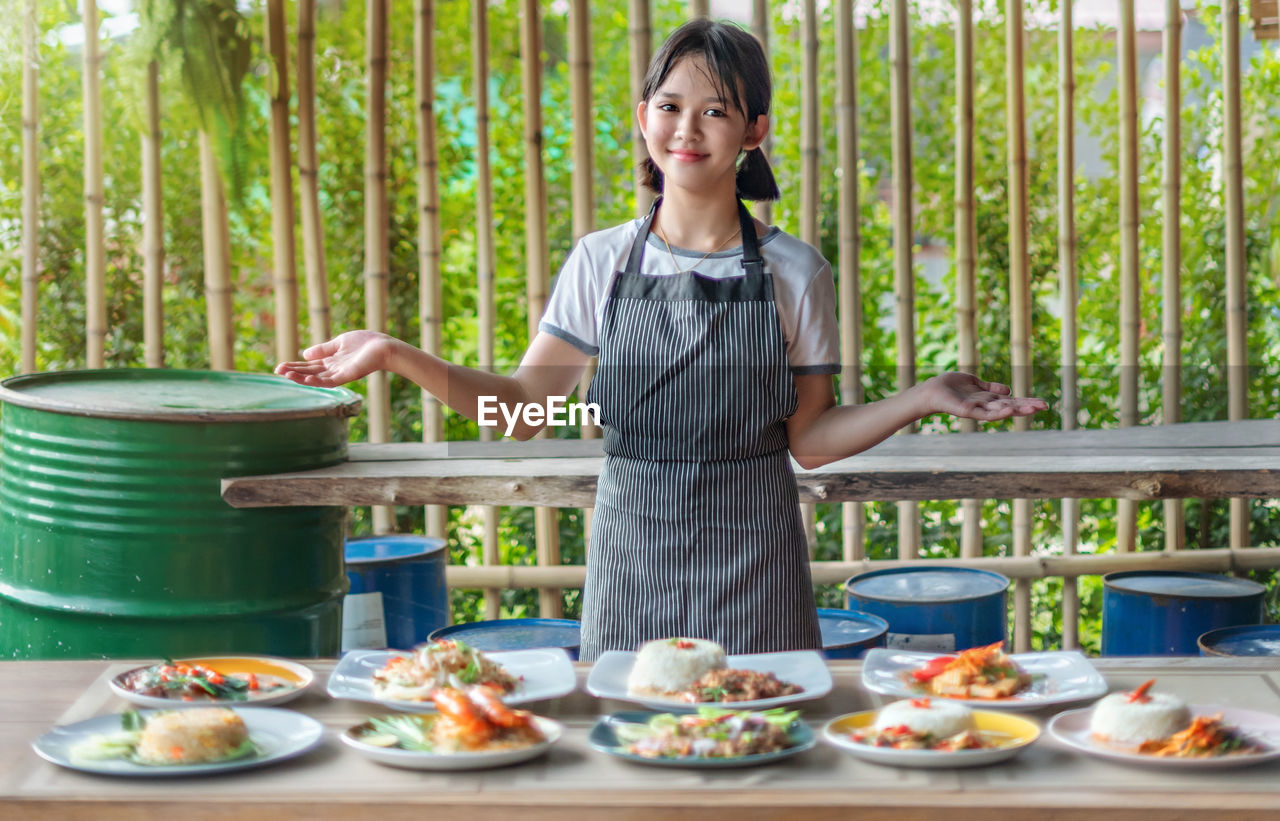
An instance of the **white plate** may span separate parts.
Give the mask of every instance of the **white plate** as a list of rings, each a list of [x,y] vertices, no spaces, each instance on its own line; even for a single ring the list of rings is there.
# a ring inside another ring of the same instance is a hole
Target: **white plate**
[[[484,653],[492,660],[522,680],[516,690],[503,698],[504,704],[513,705],[559,697],[574,691],[577,683],[575,670],[566,651],[558,648],[537,649]],[[435,712],[433,702],[381,698],[375,695],[373,673],[380,669],[394,656],[407,655],[407,652],[387,650],[353,650],[344,655],[329,677],[326,691],[335,698],[356,700],[383,705],[395,709],[413,712]]]
[[[1037,740],[1041,733],[1038,724],[1022,717],[996,712],[974,711],[973,716],[979,732],[999,733],[1010,739],[1010,744],[994,748],[946,752],[931,750],[910,750],[876,747],[854,741],[849,736],[850,731],[874,725],[876,711],[865,711],[837,717],[826,724],[822,735],[826,742],[847,752],[858,758],[885,765],[916,768],[947,769],[983,766],[1009,759]]]
[[[126,688],[123,683],[126,677],[137,671],[155,665],[147,665],[129,670],[114,677],[107,684],[116,695],[138,705],[160,709],[172,709],[182,707],[232,706],[243,705],[263,706],[280,704],[298,697],[314,680],[314,672],[304,665],[284,659],[264,656],[220,655],[195,658],[181,658],[174,661],[201,665],[222,673],[250,673],[270,675],[293,682],[296,686],[290,689],[261,693],[250,693],[245,701],[232,701],[208,698],[188,701],[182,699],[139,694]]]
[[[1012,654],[1012,658],[1034,678],[1030,688],[1005,699],[950,699],[985,709],[1030,710],[1097,698],[1105,694],[1108,688],[1104,679],[1082,653],[1075,651],[1051,651],[1035,653]],[[873,692],[901,697],[918,697],[928,694],[920,687],[908,683],[907,675],[941,654],[879,648],[872,648],[862,661],[862,685]]]
[[[1280,716],[1261,712],[1217,706],[1192,704],[1188,706],[1193,716],[1222,714],[1224,722],[1239,728],[1269,748],[1263,752],[1205,758],[1184,758],[1162,757],[1140,754],[1133,748],[1107,744],[1093,740],[1090,731],[1091,708],[1072,710],[1058,714],[1047,725],[1053,738],[1075,749],[1090,755],[1118,762],[1167,769],[1213,770],[1247,766],[1280,758]]]
[[[363,755],[379,763],[395,767],[419,770],[451,771],[493,768],[528,760],[541,755],[560,738],[563,732],[563,725],[551,719],[535,716],[535,720],[546,741],[526,747],[506,750],[448,753],[433,753],[375,746],[359,740],[355,734],[363,725],[352,726],[340,736],[342,741]]]
[[[162,765],[144,765],[123,759],[93,760],[73,759],[70,754],[72,748],[94,736],[121,732],[121,716],[117,714],[100,716],[68,725],[58,726],[34,741],[31,746],[39,756],[55,764],[84,772],[111,775],[152,777],[205,775],[258,767],[302,755],[320,744],[324,733],[322,725],[310,717],[284,709],[257,707],[233,708],[244,720],[251,740],[258,748],[258,753],[224,762],[196,764]],[[141,713],[145,718],[158,711],[144,709]]]
[[[719,706],[736,710],[759,710],[823,697],[832,690],[832,679],[823,657],[817,651],[799,651],[734,655],[727,656],[727,667],[774,673],[778,679],[800,686],[803,691],[792,695],[746,701],[689,703],[653,695],[633,695],[628,692],[627,682],[637,654],[627,651],[605,651],[591,669],[586,685],[587,692],[595,696],[642,704],[653,709],[670,712],[691,712],[702,706]]]

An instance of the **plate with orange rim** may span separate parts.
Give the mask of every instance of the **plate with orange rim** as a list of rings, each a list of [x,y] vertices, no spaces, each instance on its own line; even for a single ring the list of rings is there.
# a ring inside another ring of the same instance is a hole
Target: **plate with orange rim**
[[[1105,680],[1083,654],[1077,651],[1049,651],[1011,654],[1010,658],[1033,677],[1030,687],[1009,697],[993,699],[946,698],[976,707],[993,710],[1033,710],[1095,699],[1106,694],[1108,688]],[[918,684],[911,681],[910,674],[943,654],[880,648],[874,648],[868,651],[862,662],[862,685],[873,692],[899,697],[918,697],[929,694]]]
[[[266,656],[242,655],[221,655],[167,660],[125,671],[109,680],[109,688],[120,697],[140,706],[160,708],[239,704],[262,706],[281,704],[297,697],[314,681],[314,672],[303,664],[285,659]],[[202,668],[231,681],[232,687],[225,687],[226,682],[216,682],[211,687],[216,693],[211,693],[178,670],[179,666]]]

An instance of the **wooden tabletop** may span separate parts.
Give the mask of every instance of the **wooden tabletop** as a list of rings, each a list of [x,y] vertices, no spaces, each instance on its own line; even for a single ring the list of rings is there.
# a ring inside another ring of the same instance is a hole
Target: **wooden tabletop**
[[[562,821],[693,817],[700,821],[786,819],[1000,821],[1171,819],[1274,820],[1280,810],[1280,763],[1217,771],[1164,770],[1118,765],[1076,753],[1047,735],[1009,762],[970,770],[910,770],[865,763],[825,744],[773,765],[716,771],[657,768],[621,761],[590,749],[585,738],[596,717],[630,705],[594,699],[583,692],[529,706],[568,725],[564,737],[541,759],[497,770],[445,774],[399,770],[371,763],[338,741],[340,731],[382,711],[376,706],[330,699],[322,689],[334,661],[306,661],[319,674],[312,690],[285,706],[318,718],[327,729],[324,745],[301,758],[257,769],[200,778],[116,778],[87,775],[48,764],[33,753],[29,744],[52,726],[119,711],[127,705],[109,692],[105,680],[133,664],[119,661],[0,662],[0,819],[179,819],[183,821],[269,819],[326,819]],[[1273,659],[1094,659],[1112,689],[1129,688],[1152,676],[1189,701],[1280,713],[1280,673]],[[836,685],[828,697],[803,705],[804,718],[817,729],[832,716],[882,705],[884,700],[860,689],[858,662],[832,662],[830,666]],[[580,684],[590,668],[578,665]]]
[[[1280,498],[1280,420],[1247,420],[1088,430],[898,435],[865,452],[812,471],[797,471],[801,502],[872,501],[978,498],[1121,498],[1143,500],[1174,498]],[[530,442],[352,444],[349,461],[333,467],[303,472],[223,479],[222,496],[232,506],[480,504],[591,507],[602,462],[601,440],[591,440],[537,440]]]

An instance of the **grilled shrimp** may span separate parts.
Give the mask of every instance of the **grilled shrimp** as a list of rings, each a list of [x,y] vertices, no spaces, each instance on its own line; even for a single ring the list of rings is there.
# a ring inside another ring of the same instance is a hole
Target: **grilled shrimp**
[[[466,692],[472,702],[489,722],[499,727],[506,728],[528,727],[532,724],[531,713],[524,710],[514,710],[505,705],[495,692],[490,688],[481,686],[471,688]]]
[[[437,722],[437,730],[462,746],[470,748],[477,748],[487,743],[496,734],[498,727],[486,720],[482,711],[463,691],[452,688],[439,688],[432,692],[431,698],[445,722]]]

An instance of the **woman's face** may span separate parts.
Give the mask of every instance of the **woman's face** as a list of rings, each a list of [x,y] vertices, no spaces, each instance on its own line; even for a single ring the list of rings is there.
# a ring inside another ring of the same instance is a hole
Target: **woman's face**
[[[664,189],[677,186],[699,194],[712,194],[727,186],[730,196],[735,189],[737,162],[740,152],[755,148],[763,139],[768,127],[768,118],[762,115],[749,125],[744,115],[731,101],[722,97],[704,61],[690,56],[677,63],[650,99],[639,104],[637,115],[649,154],[664,175]]]

